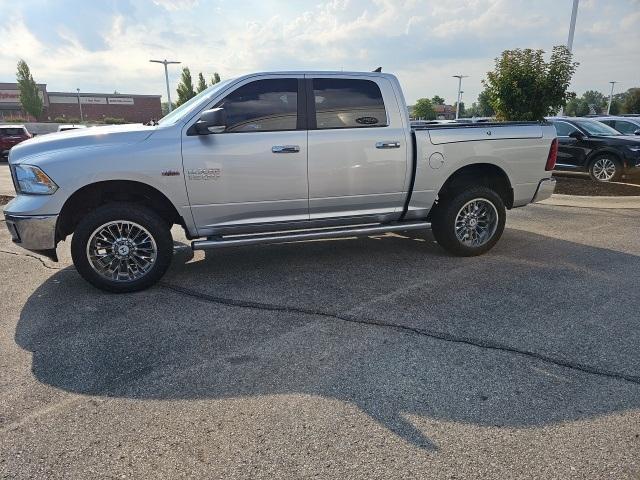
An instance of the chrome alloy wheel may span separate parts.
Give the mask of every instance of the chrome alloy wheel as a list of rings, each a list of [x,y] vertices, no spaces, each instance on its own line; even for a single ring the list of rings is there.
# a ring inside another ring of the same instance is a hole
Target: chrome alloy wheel
[[[157,257],[157,245],[151,234],[142,226],[134,222],[123,220],[115,220],[107,223],[97,228],[91,235],[87,243],[86,252],[89,263],[95,272],[109,280],[121,282],[130,282],[141,278],[151,270]]]
[[[466,203],[459,211],[456,217],[455,224],[455,232],[458,239],[463,245],[471,247],[478,247],[483,245],[490,241],[497,229],[498,223],[498,213],[496,208],[493,203],[484,198],[476,198]]]
[[[593,174],[596,179],[603,182],[607,182],[611,180],[614,176],[616,172],[616,164],[611,159],[604,157],[606,158],[601,158],[596,161],[593,166]]]

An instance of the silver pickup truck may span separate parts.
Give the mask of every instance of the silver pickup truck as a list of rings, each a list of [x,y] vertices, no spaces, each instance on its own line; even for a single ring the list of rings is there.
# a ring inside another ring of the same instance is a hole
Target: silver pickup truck
[[[551,174],[558,153],[555,127],[544,123],[514,123],[435,125],[412,129],[402,91],[396,77],[386,73],[306,72],[255,73],[221,82],[188,101],[154,125],[129,125],[86,129],[37,137],[11,149],[9,160],[17,195],[5,208],[6,223],[16,244],[56,260],[56,244],[72,234],[71,251],[76,270],[95,287],[114,292],[128,292],[146,288],[158,281],[169,267],[173,254],[172,225],[182,225],[195,250],[432,228],[437,243],[454,255],[478,255],[491,249],[503,232],[507,210],[550,197],[556,184]]]

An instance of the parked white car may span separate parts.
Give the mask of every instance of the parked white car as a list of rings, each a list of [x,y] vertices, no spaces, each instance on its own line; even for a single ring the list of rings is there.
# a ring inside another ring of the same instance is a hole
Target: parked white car
[[[216,84],[173,111],[156,125],[127,125],[80,130],[38,137],[12,149],[9,161],[18,196],[5,207],[6,224],[17,244],[56,259],[56,244],[72,233],[71,251],[77,271],[92,284],[107,291],[126,292],[147,288],[163,276],[173,256],[171,225],[182,225],[195,250],[233,246],[372,234],[381,232],[432,229],[437,242],[454,255],[479,255],[494,247],[505,227],[506,210],[550,197],[556,182],[551,176],[557,153],[556,129],[547,123],[450,124],[411,129],[401,86],[395,76],[386,73],[286,72],[250,74]]]

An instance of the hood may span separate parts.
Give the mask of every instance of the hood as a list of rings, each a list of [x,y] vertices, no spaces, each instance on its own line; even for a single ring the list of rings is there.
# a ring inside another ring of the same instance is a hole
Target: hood
[[[127,143],[135,143],[145,140],[156,130],[157,126],[148,126],[140,124],[128,124],[124,125],[102,126],[79,129],[41,135],[25,141],[12,148],[10,152],[10,163],[19,163],[22,159],[39,155],[43,153],[67,149]]]

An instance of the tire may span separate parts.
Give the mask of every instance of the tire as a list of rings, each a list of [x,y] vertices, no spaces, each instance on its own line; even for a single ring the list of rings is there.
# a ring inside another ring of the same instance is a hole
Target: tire
[[[455,193],[449,197],[442,199],[437,206],[432,217],[432,231],[437,242],[448,252],[457,256],[477,256],[489,251],[499,240],[504,230],[506,218],[506,209],[500,196],[490,188],[478,186]],[[470,234],[473,230],[476,234]]]
[[[159,215],[144,206],[128,203],[111,203],[98,208],[83,218],[78,224],[72,237],[71,252],[74,265],[82,277],[94,286],[105,291],[117,293],[125,293],[143,290],[155,284],[164,274],[170,265],[173,255],[173,242],[169,226]]]
[[[613,182],[620,180],[622,176],[623,170],[622,164],[615,156],[608,154],[601,154],[594,158],[589,167],[589,173],[592,180],[602,183]]]

